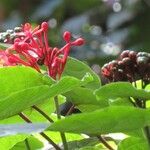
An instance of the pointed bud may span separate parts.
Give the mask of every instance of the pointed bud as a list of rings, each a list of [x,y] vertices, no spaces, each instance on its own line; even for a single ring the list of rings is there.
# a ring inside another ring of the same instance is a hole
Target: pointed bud
[[[85,40],[81,38],[79,38],[73,42],[71,43],[76,46],[80,46],[84,44],[85,42]]]
[[[69,31],[65,31],[67,32],[65,32],[64,31],[63,38],[68,44],[70,41],[71,37],[71,33]]]
[[[45,31],[49,30],[48,29],[48,23],[47,22],[43,22],[41,25],[41,26],[44,30]]]
[[[14,43],[22,41],[18,38],[15,38]]]

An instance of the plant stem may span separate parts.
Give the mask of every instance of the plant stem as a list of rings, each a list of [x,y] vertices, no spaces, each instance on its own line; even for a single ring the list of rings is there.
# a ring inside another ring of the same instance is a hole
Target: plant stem
[[[150,146],[150,130],[148,126],[147,126],[144,128],[147,139],[147,140]]]
[[[107,142],[100,134],[99,136],[96,137],[98,138],[100,142],[102,142],[104,146],[110,150],[114,150]]]
[[[148,141],[150,147],[150,127],[148,126],[147,125],[144,129],[146,137],[147,137],[147,141]],[[141,82],[142,86],[142,90],[143,89],[145,88],[145,84],[142,78]],[[143,100],[143,104],[142,108],[146,109],[146,102],[147,101]]]
[[[57,114],[57,118],[60,119],[61,119],[61,116],[59,107],[58,96],[55,96],[54,98],[56,110]],[[65,135],[63,132],[60,132],[60,135],[63,143],[64,149],[64,150],[68,150],[68,147]]]
[[[34,105],[34,106],[31,107],[34,109],[47,119],[50,123],[54,123],[54,121],[43,111],[38,107]]]
[[[67,116],[71,114],[75,106],[74,103],[69,110],[66,115]]]
[[[27,139],[25,139],[25,142],[24,140],[26,147],[27,150],[31,150],[29,143]]]
[[[45,133],[41,132],[42,133],[38,133],[47,140],[56,150],[61,150],[61,148],[48,137]],[[21,113],[19,115],[22,119],[28,123],[32,123],[32,122],[25,114]]]

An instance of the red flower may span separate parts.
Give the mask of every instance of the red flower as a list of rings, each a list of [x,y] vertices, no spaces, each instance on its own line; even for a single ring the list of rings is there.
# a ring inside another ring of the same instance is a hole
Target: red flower
[[[12,46],[6,50],[7,54],[8,60],[12,64],[21,64],[35,68],[36,70],[40,72],[40,65],[43,64],[47,67],[48,73],[52,78],[57,79],[55,78],[60,78],[65,66],[68,56],[69,55],[71,46],[79,46],[84,44],[84,40],[81,38],[76,39],[75,41],[71,41],[71,33],[67,31],[64,33],[63,37],[66,43],[66,45],[60,49],[55,47],[55,48],[50,47],[48,43],[48,39],[47,35],[48,31],[48,25],[46,22],[42,22],[41,26],[38,26],[34,29],[32,29],[31,25],[28,23],[22,26],[22,31],[17,33],[17,37],[19,37],[14,40],[14,42],[13,46]]]
[[[3,66],[13,66],[17,64],[15,63],[11,63],[13,62],[9,61],[9,58],[7,52],[5,51],[0,50],[0,67]]]

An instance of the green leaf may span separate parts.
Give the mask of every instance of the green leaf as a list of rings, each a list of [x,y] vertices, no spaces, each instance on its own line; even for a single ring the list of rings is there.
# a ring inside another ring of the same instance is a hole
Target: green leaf
[[[150,148],[146,139],[133,137],[128,137],[130,138],[127,138],[119,143],[118,148],[118,150],[149,150]]]
[[[133,85],[127,82],[114,82],[116,83],[111,83],[104,86],[95,91],[96,97],[97,95],[98,100],[104,101],[107,105],[108,101],[106,101],[110,98],[116,98],[120,97],[122,98],[127,97],[127,98],[129,97],[145,99],[150,99],[150,91],[149,91],[142,89],[137,89],[132,86]]]
[[[28,143],[30,147],[30,150],[34,150],[41,149],[44,147],[43,143],[36,138],[32,136],[28,138],[27,139]],[[25,150],[26,148],[25,141],[23,141],[18,143],[10,150]]]
[[[50,137],[51,137],[51,140],[52,138],[54,142],[57,143],[61,143],[62,141],[61,137],[59,132],[57,132],[45,131],[46,134]],[[68,142],[76,140],[80,140],[83,139],[82,135],[78,134],[66,133],[65,134],[67,141]]]
[[[8,150],[12,148],[13,146],[19,142],[23,141],[28,137],[30,136],[28,135],[17,135],[13,136],[9,136],[1,138],[0,139],[0,149],[3,150]]]
[[[92,76],[94,80],[85,86],[92,89],[96,89],[100,87],[101,84],[100,79],[96,73],[94,73],[89,66],[78,60],[70,57],[67,62],[63,75],[67,75],[75,77],[79,79],[83,79],[82,78],[85,74],[85,73],[89,72]]]
[[[93,94],[93,90],[87,88],[79,87],[80,88],[73,89],[73,90],[68,92],[64,94],[67,98],[67,100],[72,102],[74,104],[83,112],[87,112],[95,110],[101,108],[108,106],[104,104],[97,100],[95,95]]]
[[[51,86],[50,87],[50,93],[51,97],[55,96],[59,94],[65,93],[74,89],[78,87],[86,85],[88,83],[92,82],[93,80],[92,76],[88,73],[84,75],[81,80],[78,79],[74,77],[66,76],[62,78],[56,83]]]
[[[84,147],[84,148],[88,146],[93,147],[93,149],[95,145],[99,143],[99,142],[98,138],[92,137],[94,138],[89,138],[80,140],[76,140],[69,142],[68,143],[69,150],[76,150]]]
[[[7,48],[12,46],[12,44],[2,43],[0,41],[0,49],[4,50],[7,49]]]
[[[150,90],[150,84],[148,84],[145,88],[146,90]]]
[[[84,104],[88,105],[86,104],[91,104],[95,105],[102,104],[98,101],[97,100],[95,95],[94,95],[92,90],[91,89],[79,87],[80,88],[77,88],[64,94],[67,98],[68,96],[69,101],[70,101],[76,105]]]
[[[110,97],[109,101],[109,105],[114,106],[133,106],[133,104],[131,103],[129,98],[125,97],[126,98],[119,98],[111,99]]]
[[[77,108],[82,112],[91,112],[97,110],[101,108],[102,107],[98,105],[94,105],[88,104],[87,105],[85,104],[81,105],[78,105]]]
[[[10,92],[9,96],[5,97],[6,98],[1,99],[0,104],[0,119],[4,119],[5,118],[10,117],[17,114],[21,112],[27,108],[29,108],[29,107],[42,102],[42,101],[55,96],[69,91],[75,88],[86,84],[92,80],[90,74],[86,74],[80,81],[79,79],[72,77],[63,77],[61,80],[54,84],[50,86],[46,85],[37,86],[26,89],[12,93]],[[26,83],[24,79],[20,79],[22,84],[24,84]],[[13,79],[11,82],[12,82],[11,84],[13,83]],[[12,90],[10,89],[9,89],[10,91]],[[12,107],[7,107],[10,106]]]
[[[49,87],[47,85],[43,85],[41,86],[33,87],[31,88],[16,92],[15,92],[11,94],[5,98],[1,99],[0,104],[0,119],[4,119],[5,118],[10,117],[17,114],[21,112],[27,108],[44,100],[50,97],[49,92]],[[8,107],[9,106],[11,107]]]
[[[43,101],[37,105],[35,105],[47,114],[51,119],[53,117],[52,114],[53,113],[56,111],[54,99],[53,101],[53,98],[51,98],[45,101]],[[33,122],[47,122],[47,119],[45,118],[38,112],[34,109],[32,108],[30,108],[26,110],[25,109],[24,114],[26,114],[32,121]],[[65,97],[61,95],[58,95],[59,104],[61,104],[65,102]]]
[[[94,134],[98,135],[99,134],[103,134],[119,132],[123,132],[135,130],[143,127],[150,124],[150,120],[149,116],[150,114],[150,110],[145,110],[137,108],[125,106],[111,106],[113,107],[109,107],[92,112],[88,113],[84,113],[67,117],[51,125],[48,129],[54,131],[68,132],[79,133]]]
[[[37,86],[40,86],[46,84],[46,81],[42,79],[43,77],[43,75],[39,73],[35,70],[29,67],[26,67],[19,66],[15,67],[8,67],[0,68],[0,101],[3,97],[4,98],[14,92],[15,92],[29,88]],[[51,80],[51,78],[48,79]]]

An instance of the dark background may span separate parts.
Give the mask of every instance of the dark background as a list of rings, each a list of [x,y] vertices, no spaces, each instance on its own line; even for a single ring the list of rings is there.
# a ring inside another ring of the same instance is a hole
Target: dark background
[[[85,46],[72,50],[71,55],[81,60],[87,61],[94,69],[94,70],[98,71],[100,66],[112,59],[115,59],[119,53],[123,50],[128,49],[138,51],[145,51],[149,52],[150,46],[150,0],[0,0],[0,32],[4,31],[7,29],[11,29],[23,23],[28,22],[32,23],[34,25],[40,24],[43,21],[47,21],[50,27],[49,36],[50,45],[59,47],[63,45],[62,36],[63,31],[68,30],[72,32],[75,37],[81,36],[85,38],[86,42]]]

